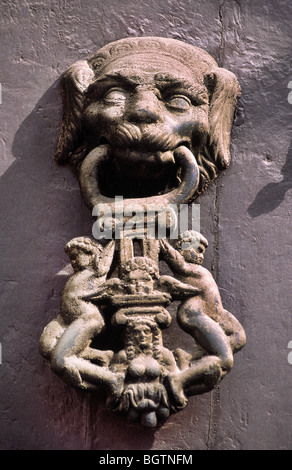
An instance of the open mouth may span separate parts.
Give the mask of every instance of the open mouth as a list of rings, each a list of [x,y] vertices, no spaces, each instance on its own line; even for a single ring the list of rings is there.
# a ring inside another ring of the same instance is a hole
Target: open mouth
[[[107,197],[112,198],[118,195],[124,198],[139,198],[150,197],[156,195],[163,195],[176,188],[180,182],[180,169],[179,164],[175,161],[174,150],[145,150],[137,148],[125,149],[109,149],[108,158],[104,160],[100,167],[97,177],[100,190],[103,195]]]
[[[135,203],[135,201],[147,211],[147,206],[155,204],[160,207],[165,207],[171,204],[184,204],[188,202],[198,187],[199,177],[199,169],[195,158],[186,142],[179,142],[177,147],[160,149],[152,147],[144,148],[139,146],[123,147],[115,147],[105,142],[92,150],[85,158],[80,166],[79,175],[80,188],[86,205],[92,210],[97,204],[108,204],[114,213],[115,196],[123,197],[124,206]]]
[[[117,195],[127,198],[142,198],[165,194],[177,188],[181,181],[181,170],[180,165],[176,158],[176,150],[180,147],[190,148],[190,142],[178,136],[156,129],[155,132],[145,126],[143,128],[129,123],[124,123],[116,128],[113,133],[109,132],[107,138],[104,134],[99,141],[99,146],[108,146],[107,156],[99,166],[96,177],[101,194],[106,197],[113,198]]]

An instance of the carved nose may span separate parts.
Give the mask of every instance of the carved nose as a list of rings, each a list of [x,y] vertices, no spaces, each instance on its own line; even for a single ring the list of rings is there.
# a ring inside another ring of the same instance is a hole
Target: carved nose
[[[156,113],[148,109],[144,108],[139,108],[132,112],[131,115],[131,121],[134,122],[139,123],[143,122],[150,123],[157,122],[159,117],[158,113]]]
[[[129,121],[136,123],[153,123],[159,121],[159,107],[156,96],[152,93],[148,92],[141,93],[134,98],[130,105],[129,114]]]

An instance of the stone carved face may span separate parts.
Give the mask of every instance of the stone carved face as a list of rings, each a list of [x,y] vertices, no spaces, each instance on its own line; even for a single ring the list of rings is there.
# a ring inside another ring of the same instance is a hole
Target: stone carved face
[[[110,196],[114,196],[117,189],[120,195],[134,197],[151,195],[164,190],[169,183],[175,184],[176,165],[173,153],[181,144],[191,148],[194,135],[206,137],[208,126],[208,95],[205,87],[187,80],[179,69],[174,59],[170,59],[169,66],[164,70],[158,63],[149,70],[149,65],[141,64],[132,57],[127,62],[128,69],[119,68],[119,61],[115,62],[88,88],[83,115],[83,125],[87,140],[93,148],[104,142],[109,143],[112,151],[113,159],[110,173],[111,177],[104,186],[112,189]]]
[[[135,343],[136,344],[142,348],[148,347],[151,345],[152,341],[152,332],[149,326],[141,324],[138,324],[133,330],[132,336]]]
[[[122,276],[127,285],[127,289],[129,294],[152,294],[154,286],[154,281],[157,277],[157,274],[155,270],[156,267],[152,260],[146,257],[135,257],[128,260],[123,267]]]
[[[218,67],[214,59],[202,50],[176,40],[160,38],[130,38],[117,41],[102,48],[87,61],[78,62],[68,69],[63,78],[64,117],[56,157],[59,162],[68,163],[78,170],[81,189],[85,201],[91,209],[97,202],[111,200],[117,195],[132,199],[152,197],[157,194],[163,196],[175,190],[176,194],[185,192],[183,202],[188,201],[202,192],[207,184],[215,178],[221,170],[227,167],[230,161],[230,135],[236,101],[240,91],[237,79],[231,72]],[[181,184],[187,181],[186,188],[181,189]],[[191,177],[197,171],[199,177]]]
[[[92,254],[89,253],[83,250],[79,250],[75,248],[71,250],[70,256],[70,260],[74,271],[77,271],[87,267],[91,264]]]
[[[153,289],[153,280],[151,276],[147,272],[138,270],[133,270],[133,271],[129,273],[127,281],[128,281],[128,292],[132,294],[148,294],[152,293]]]

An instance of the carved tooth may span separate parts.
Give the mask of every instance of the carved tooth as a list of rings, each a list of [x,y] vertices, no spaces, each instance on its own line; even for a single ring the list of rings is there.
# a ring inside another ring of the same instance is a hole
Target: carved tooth
[[[173,151],[168,151],[164,152],[158,151],[155,155],[156,161],[163,164],[168,163],[175,163],[175,160],[173,155]]]

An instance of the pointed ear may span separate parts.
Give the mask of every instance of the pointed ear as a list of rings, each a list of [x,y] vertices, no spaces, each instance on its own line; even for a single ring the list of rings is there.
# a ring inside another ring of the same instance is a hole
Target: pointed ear
[[[237,100],[240,96],[241,89],[238,80],[234,74],[222,68],[218,68],[213,70],[205,76],[205,83],[209,91],[210,95],[209,128],[209,144],[217,167],[223,169],[228,167],[231,159],[230,150],[230,144],[231,130],[234,118],[234,114]]]
[[[81,115],[84,98],[84,93],[93,79],[94,73],[86,61],[79,61],[68,68],[63,75],[61,80],[61,84],[63,107],[63,118],[59,138],[58,137],[57,149],[55,157],[57,162],[61,163],[65,163],[69,162],[72,154],[78,148],[82,141],[81,132]]]

